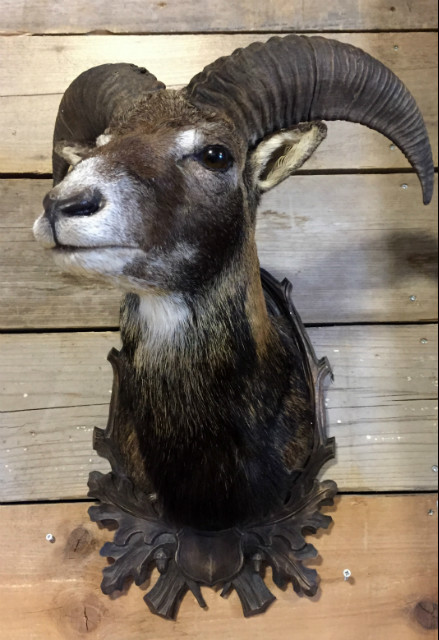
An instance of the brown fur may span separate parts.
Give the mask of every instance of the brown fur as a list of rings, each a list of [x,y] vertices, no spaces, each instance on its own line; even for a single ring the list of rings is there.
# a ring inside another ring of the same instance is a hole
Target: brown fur
[[[108,278],[129,292],[122,306],[122,375],[118,416],[128,435],[120,444],[128,472],[145,490],[155,490],[165,518],[181,524],[216,529],[263,517],[282,506],[291,487],[291,474],[304,466],[314,443],[314,390],[296,344],[282,321],[268,316],[262,291],[255,242],[256,213],[261,193],[285,179],[311,155],[326,133],[321,122],[296,126],[292,135],[284,130],[306,120],[347,118],[384,132],[404,150],[422,179],[425,203],[431,199],[434,171],[425,125],[414,101],[391,71],[360,50],[334,41],[293,35],[248,47],[210,65],[181,92],[167,91],[150,75],[130,65],[103,65],[82,75],[65,94],[55,129],[55,143],[76,132],[80,138],[69,142],[75,151],[91,141],[95,128],[109,127],[110,141],[86,155],[96,183],[91,185],[85,164],[79,163],[46,199],[47,215],[36,227],[45,246],[53,248],[69,268]],[[68,154],[60,157],[54,152],[54,184],[66,176]],[[87,237],[87,218],[96,215],[91,234]],[[355,86],[358,90],[346,105],[346,94]],[[223,146],[222,164],[214,155]],[[383,100],[377,100],[378,77]]]
[[[121,316],[122,348],[121,359],[123,372],[116,419],[123,425],[125,436],[119,444],[128,474],[145,491],[155,491],[167,520],[215,530],[259,518],[282,506],[291,486],[291,474],[304,466],[312,448],[314,411],[312,391],[297,348],[283,324],[268,315],[261,283],[255,239],[256,210],[259,198],[255,180],[255,168],[242,137],[229,122],[211,112],[201,112],[188,103],[180,93],[163,91],[141,99],[110,125],[110,142],[92,151],[88,157],[97,157],[103,181],[117,182],[120,176],[129,181],[132,198],[127,197],[127,210],[119,212],[120,223],[139,248],[138,256],[125,266],[119,278],[131,292],[124,300]],[[226,146],[235,160],[229,171],[217,172],[206,169],[190,151],[182,157],[178,149],[178,135],[194,127],[207,145]],[[174,329],[154,325],[155,320],[143,318],[142,309],[156,308],[162,323],[173,320],[164,314],[172,312],[182,320]],[[62,183],[53,191],[51,215],[55,225],[53,199],[64,193]]]

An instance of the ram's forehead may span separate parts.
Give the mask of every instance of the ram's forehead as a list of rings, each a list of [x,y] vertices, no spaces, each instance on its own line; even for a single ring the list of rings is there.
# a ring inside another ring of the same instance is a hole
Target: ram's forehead
[[[171,125],[176,128],[191,125],[195,125],[204,119],[204,114],[198,108],[191,104],[181,92],[168,90],[158,92],[146,95],[135,101],[129,111],[124,113],[118,125],[118,129],[124,132],[133,128],[137,128],[141,124],[144,129],[148,129],[152,132],[160,128],[164,125]]]
[[[138,99],[128,113],[121,115],[120,120],[114,120],[109,129],[111,139],[107,136],[102,140],[103,146],[98,148],[96,152],[115,156],[123,151],[128,156],[134,158],[137,154],[139,163],[143,163],[146,154],[150,158],[183,157],[199,152],[206,145],[219,145],[228,148],[240,166],[244,164],[248,149],[247,142],[236,130],[234,125],[224,114],[207,109],[201,109],[191,104],[182,91],[164,90]]]
[[[166,128],[179,129],[183,132],[189,129],[197,129],[212,130],[217,127],[224,135],[236,136],[234,124],[222,113],[208,109],[200,109],[191,103],[181,91],[164,90],[143,97],[136,101],[130,110],[124,113],[120,120],[112,123],[111,130],[123,134],[140,128],[146,133],[156,133]]]

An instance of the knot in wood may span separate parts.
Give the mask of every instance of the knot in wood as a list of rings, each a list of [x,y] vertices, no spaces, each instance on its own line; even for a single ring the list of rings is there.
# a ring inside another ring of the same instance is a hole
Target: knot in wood
[[[425,600],[418,603],[415,608],[415,615],[416,619],[420,625],[424,628],[428,630],[433,630],[438,629],[438,604],[429,600]]]
[[[84,557],[88,556],[95,548],[95,539],[89,530],[82,526],[80,526],[73,530],[68,539],[65,550],[66,556],[68,559]]]

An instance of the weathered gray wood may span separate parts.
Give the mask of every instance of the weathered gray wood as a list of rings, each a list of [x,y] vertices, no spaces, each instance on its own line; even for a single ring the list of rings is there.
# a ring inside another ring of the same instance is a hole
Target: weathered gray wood
[[[100,592],[102,560],[97,551],[109,537],[109,532],[89,522],[87,512],[88,504],[73,504],[6,506],[0,508],[0,532],[2,543],[0,570],[0,611],[3,639],[8,640],[67,640],[88,637],[98,640],[173,640],[178,637],[197,640],[290,640],[294,636],[306,640],[396,640],[436,639],[436,632],[423,629],[415,619],[414,610],[419,600],[435,601],[437,597],[437,515],[427,516],[430,509],[436,510],[436,496],[344,496],[336,501],[336,509],[327,509],[336,521],[329,533],[309,537],[309,541],[318,545],[322,558],[317,569],[322,576],[321,592],[315,599],[299,598],[289,590],[275,590],[278,601],[260,618],[244,619],[236,592],[225,600],[212,590],[202,589],[209,608],[201,612],[194,597],[187,596],[181,608],[178,623],[172,623],[151,615],[146,608],[139,590],[133,587],[121,597],[109,599]],[[349,583],[344,582],[343,571],[348,567],[354,576]],[[44,538],[49,531],[57,538],[54,544],[47,543]]]
[[[261,0],[242,0],[238,3],[209,0],[201,3],[196,0],[171,0],[144,3],[140,0],[130,0],[123,2],[72,0],[68,3],[54,3],[49,0],[34,0],[30,3],[23,0],[3,0],[1,10],[0,33],[81,33],[93,31],[103,31],[115,33],[145,33],[239,31],[342,30],[387,30],[437,28],[437,3],[433,0],[393,0],[387,3],[380,0],[333,0],[329,3],[323,0],[276,0],[268,3]]]
[[[420,188],[415,175],[296,176],[265,196],[260,209],[257,237],[262,266],[279,278],[287,277],[294,283],[296,303],[305,321],[309,323],[391,321],[401,322],[437,319],[437,189],[434,203],[427,208],[422,205]],[[49,180],[2,180],[0,184],[0,329],[118,327],[119,294],[111,288],[60,273],[52,262],[50,254],[42,250],[33,239],[31,229],[34,220],[39,213],[43,196],[50,187]]]
[[[0,328],[50,328],[65,327],[65,328],[118,326],[119,295],[113,288],[97,285],[86,279],[79,280],[67,275],[59,273],[52,262],[50,255],[41,249],[33,238],[32,229],[33,222],[42,210],[42,199],[51,186],[51,180],[0,180]]]
[[[328,394],[330,435],[336,435],[338,446],[337,461],[327,469],[325,476],[337,481],[341,491],[425,490],[434,488],[438,479],[431,469],[438,462],[435,447],[437,435],[437,348],[436,327],[432,325],[414,326],[377,326],[316,328],[309,331],[319,357],[327,354],[334,368],[335,382]],[[104,460],[98,460],[92,450],[92,429],[105,426],[112,378],[110,365],[104,361],[111,346],[119,346],[118,333],[53,334],[0,335],[1,368],[0,375],[0,501],[11,501],[76,498],[85,496],[88,472],[92,469],[106,469]]]
[[[281,279],[286,276],[294,283],[298,307],[306,322],[319,324],[332,322],[432,320],[437,318],[437,233],[436,206],[425,207],[420,203],[417,179],[414,175],[359,175],[355,176],[296,176],[268,194],[262,202],[259,216],[257,236],[261,264]]]
[[[228,35],[75,37],[0,37],[0,59],[7,62],[0,67],[0,172],[12,173],[31,172],[50,172],[51,141],[54,121],[61,96],[68,85],[79,73],[92,66],[106,62],[131,62],[146,66],[170,87],[183,86],[208,63],[256,40],[266,40],[270,35]],[[429,129],[437,159],[437,35],[433,33],[339,33],[337,39],[360,46],[392,68],[407,85],[417,99]],[[392,149],[388,140],[379,134],[358,125],[346,123],[331,123],[328,137],[305,168],[319,170],[389,168],[407,167],[408,163],[400,152]]]

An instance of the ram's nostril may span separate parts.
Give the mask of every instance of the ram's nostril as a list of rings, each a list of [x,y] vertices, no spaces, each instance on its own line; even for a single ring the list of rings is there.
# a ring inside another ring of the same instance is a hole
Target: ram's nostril
[[[92,194],[88,193],[77,196],[58,202],[57,207],[60,214],[67,216],[88,216],[92,215],[98,211],[102,202],[102,198],[101,194],[96,192]]]
[[[74,195],[67,198],[58,198],[53,192],[49,192],[43,200],[43,204],[46,216],[53,221],[60,215],[69,216],[89,216],[94,214],[103,206],[103,195],[97,190],[92,191],[88,190]]]

